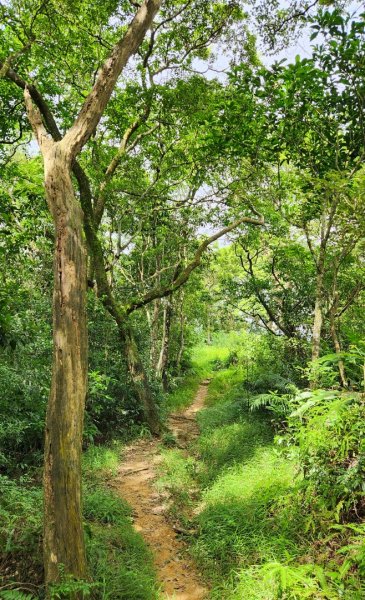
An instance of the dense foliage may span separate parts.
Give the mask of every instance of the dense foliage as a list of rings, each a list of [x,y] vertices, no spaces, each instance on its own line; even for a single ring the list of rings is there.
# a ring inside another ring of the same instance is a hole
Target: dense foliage
[[[0,568],[0,598],[66,598],[155,599],[159,593],[152,559],[141,537],[132,529],[132,510],[108,488],[124,444],[138,436],[160,435],[165,448],[158,487],[172,495],[171,517],[181,524],[194,557],[212,585],[212,598],[264,600],[314,598],[361,600],[365,582],[365,446],[364,214],[365,202],[365,14],[346,12],[346,2],[295,2],[286,10],[277,3],[254,2],[251,13],[243,1],[165,1],[109,95],[98,121],[67,165],[76,213],[81,219],[81,231],[73,230],[71,248],[81,246],[88,278],[74,278],[87,299],[85,310],[71,312],[75,328],[87,313],[88,377],[83,435],[84,528],[90,577],[77,577],[61,565],[55,581],[44,581],[42,557],[42,470],[46,413],[52,384],[68,358],[52,350],[52,336],[63,338],[55,327],[64,307],[57,311],[53,286],[64,277],[57,259],[64,224],[43,181],[51,167],[42,143],[62,144],[87,106],[106,60],[125,39],[131,18],[148,2],[110,1],[97,6],[87,1],[53,3],[18,0],[0,4]],[[199,415],[200,436],[186,454],[166,429],[167,413],[189,404],[202,377],[211,377],[207,406]],[[278,61],[261,58],[258,39],[276,49],[290,44],[303,23],[310,36],[308,57]],[[66,281],[75,274],[68,266]]]

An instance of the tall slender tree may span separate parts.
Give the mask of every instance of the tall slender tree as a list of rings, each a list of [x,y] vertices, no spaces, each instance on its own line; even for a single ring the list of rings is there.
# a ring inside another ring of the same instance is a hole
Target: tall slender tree
[[[81,460],[83,421],[87,381],[86,268],[86,251],[83,228],[83,215],[73,184],[71,175],[73,165],[78,155],[94,131],[105,109],[120,74],[131,56],[136,52],[160,5],[160,0],[145,0],[139,7],[131,23],[124,34],[114,46],[109,56],[99,70],[94,86],[86,98],[77,117],[63,136],[54,130],[53,137],[49,134],[43,116],[57,128],[48,108],[38,95],[35,87],[24,82],[24,96],[29,120],[43,156],[46,196],[55,227],[55,236],[53,316],[53,337],[54,341],[52,381],[46,420],[45,460],[44,465],[44,561],[46,586],[59,580],[61,566],[64,573],[80,578],[86,578],[87,572],[82,522],[81,483]],[[5,61],[2,67],[3,74],[19,84],[16,75],[10,68],[11,61]]]

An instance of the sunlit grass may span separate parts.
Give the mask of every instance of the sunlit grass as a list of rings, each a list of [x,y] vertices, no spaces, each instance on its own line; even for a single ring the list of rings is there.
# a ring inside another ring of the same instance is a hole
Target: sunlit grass
[[[83,471],[85,475],[94,478],[100,478],[98,479],[109,478],[115,475],[121,460],[123,444],[119,442],[115,442],[114,444],[106,446],[98,446],[90,445],[83,455]]]
[[[195,347],[192,354],[192,360],[195,369],[200,369],[201,375],[207,377],[212,376],[212,372],[213,362],[218,360],[223,361],[227,359],[229,355],[230,349],[229,345],[223,344],[218,338],[217,341],[211,345],[200,345]]]
[[[200,345],[194,348],[192,354],[192,367],[189,373],[181,378],[175,378],[174,387],[169,395],[167,396],[165,406],[168,412],[184,409],[192,403],[197,392],[200,382],[213,376],[214,372],[214,361],[219,360],[225,360],[229,354],[229,346],[222,346],[218,341],[214,344],[209,346],[205,345]]]

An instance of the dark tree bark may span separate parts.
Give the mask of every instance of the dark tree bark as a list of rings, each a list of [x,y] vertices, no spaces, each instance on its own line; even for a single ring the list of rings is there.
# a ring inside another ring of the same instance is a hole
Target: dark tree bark
[[[153,434],[158,435],[161,431],[161,424],[157,408],[145,369],[136,343],[131,329],[125,321],[123,327],[118,328],[121,341],[121,346],[124,352],[128,366],[128,370],[139,399],[140,403],[144,407],[145,418],[150,430]]]

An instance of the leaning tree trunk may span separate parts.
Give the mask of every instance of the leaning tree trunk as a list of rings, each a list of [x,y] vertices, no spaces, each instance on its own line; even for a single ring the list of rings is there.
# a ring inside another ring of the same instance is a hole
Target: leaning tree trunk
[[[114,320],[119,334],[121,355],[125,357],[129,374],[137,397],[143,409],[146,422],[152,433],[157,435],[160,431],[160,421],[157,409],[145,369],[126,314],[116,300],[114,296],[106,274],[102,245],[98,236],[93,216],[90,192],[85,175],[80,169],[76,169],[76,175],[78,180],[81,200],[84,211],[84,227],[90,258],[93,264],[97,287],[97,292],[104,307]]]
[[[154,435],[158,435],[161,429],[159,416],[154,398],[142,360],[135,340],[131,329],[126,322],[122,323],[118,323],[118,329],[121,342],[121,349],[125,356],[127,363],[129,373],[136,393],[144,412],[146,421],[151,431]]]
[[[56,241],[54,261],[53,328],[53,369],[50,396],[47,410],[46,423],[44,477],[44,561],[46,582],[57,582],[60,576],[60,568],[78,578],[84,579],[86,575],[86,564],[82,518],[81,489],[81,460],[83,420],[87,381],[87,333],[86,310],[86,252],[84,243],[82,213],[74,194],[69,167],[58,146],[54,144],[49,154],[45,155],[45,180],[47,199],[54,221],[56,232]]]

